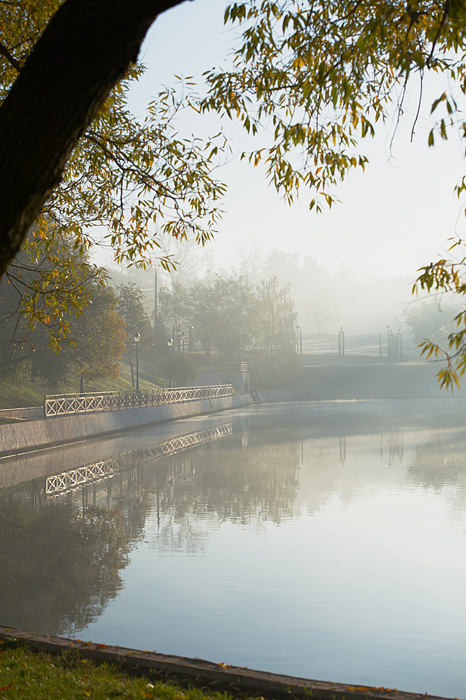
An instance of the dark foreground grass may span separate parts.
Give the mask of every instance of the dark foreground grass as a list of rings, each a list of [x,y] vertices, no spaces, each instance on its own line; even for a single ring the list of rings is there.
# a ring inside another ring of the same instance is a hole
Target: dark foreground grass
[[[162,700],[229,700],[232,696],[208,687],[194,687],[177,683],[172,680],[160,680],[160,674],[140,675],[116,666],[81,658],[76,653],[66,652],[56,655],[28,647],[17,641],[0,642],[0,700],[85,700],[89,697],[93,700],[116,700],[120,698],[139,700],[150,698]]]

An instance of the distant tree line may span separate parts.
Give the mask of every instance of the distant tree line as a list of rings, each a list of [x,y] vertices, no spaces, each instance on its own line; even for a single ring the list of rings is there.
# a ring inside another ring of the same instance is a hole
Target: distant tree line
[[[177,334],[184,333],[184,338],[189,338],[190,330],[196,341],[202,344],[208,362],[210,363],[212,350],[216,352],[222,365],[227,362],[250,361],[251,381],[260,386],[286,384],[299,366],[299,359],[296,353],[296,315],[288,284],[280,287],[277,276],[254,286],[245,276],[235,275],[226,276],[214,275],[212,279],[197,281],[188,286],[174,283],[169,287],[162,287],[159,291],[159,314],[163,319],[168,332],[174,328]]]
[[[72,375],[80,377],[81,392],[87,381],[118,377],[122,359],[126,357],[134,377],[134,335],[140,336],[139,348],[154,343],[161,355],[160,368],[168,377],[166,339],[175,332],[179,337],[184,332],[184,343],[187,350],[190,337],[202,344],[208,364],[214,351],[221,364],[245,360],[249,362],[254,384],[261,386],[275,386],[288,383],[299,367],[299,359],[296,353],[296,316],[289,285],[280,286],[277,276],[255,285],[242,275],[215,275],[184,285],[174,280],[170,286],[162,286],[159,291],[158,323],[154,333],[146,308],[147,300],[135,282],[111,286],[106,271],[92,264],[87,255],[75,251],[66,236],[51,236],[47,254],[37,256],[37,247],[26,244],[16,259],[10,276],[0,281],[0,376],[43,380],[53,389]],[[197,366],[191,361],[179,362],[173,355],[171,371],[174,384],[185,384],[197,378]]]

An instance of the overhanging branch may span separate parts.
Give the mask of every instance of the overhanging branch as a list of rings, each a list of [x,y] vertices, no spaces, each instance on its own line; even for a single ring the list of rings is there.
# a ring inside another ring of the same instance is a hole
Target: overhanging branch
[[[114,86],[126,73],[130,65],[137,60],[140,47],[147,31],[157,16],[170,8],[180,4],[184,0],[89,0],[66,0],[51,20],[21,71],[8,96],[0,108],[0,203],[0,276],[19,250],[31,225],[50,194],[59,183],[66,163],[75,145],[95,116]]]
[[[0,55],[3,55],[9,62],[18,72],[21,70],[21,66],[19,62],[15,59],[5,46],[0,42]]]

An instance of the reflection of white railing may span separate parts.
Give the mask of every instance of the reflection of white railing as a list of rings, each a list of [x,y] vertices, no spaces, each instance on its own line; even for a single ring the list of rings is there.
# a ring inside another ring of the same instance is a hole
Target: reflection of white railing
[[[67,394],[46,396],[44,400],[44,412],[46,418],[57,416],[112,411],[171,404],[200,399],[232,396],[232,385],[226,385],[199,387],[177,388],[154,391],[136,392],[132,393],[124,392],[104,392],[97,394]]]
[[[106,478],[113,476],[115,468],[115,463],[111,459],[104,462],[100,462],[84,466],[77,469],[51,476],[46,478],[45,493],[47,495],[62,493],[86,484],[99,481]]]
[[[173,454],[214,440],[232,434],[232,423],[228,424],[211,428],[186,435],[161,443],[117,455],[105,461],[83,466],[73,470],[47,477],[45,483],[45,495],[54,496],[70,491],[85,485],[98,482],[112,477],[115,473],[152,459],[156,459],[164,456]]]

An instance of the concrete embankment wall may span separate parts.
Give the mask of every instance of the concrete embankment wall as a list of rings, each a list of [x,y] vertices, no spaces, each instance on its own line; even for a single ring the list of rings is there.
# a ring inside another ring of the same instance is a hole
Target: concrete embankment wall
[[[251,395],[242,395],[189,401],[175,404],[92,414],[63,416],[14,424],[0,425],[0,455],[11,455],[55,445],[65,444],[136,427],[216,412],[248,405],[252,403]]]
[[[295,388],[302,390],[308,389],[311,393],[311,398],[315,400],[370,399],[441,398],[448,397],[449,392],[440,389],[437,373],[445,367],[445,363],[429,362],[421,358],[401,358],[395,361],[387,358],[369,358],[350,356],[341,357],[305,356]],[[466,383],[462,380],[463,390],[455,389],[454,396],[466,396]]]
[[[13,420],[38,420],[44,417],[44,406],[40,406],[38,407],[20,408],[4,409],[0,409],[0,419]]]
[[[231,425],[231,412],[227,411],[193,417],[188,420],[171,421],[146,425],[136,428],[130,432],[123,430],[77,442],[46,447],[12,456],[0,457],[0,491],[33,480],[40,480],[48,476],[105,461],[123,454],[129,454],[134,450],[140,453],[143,461],[145,451],[149,452],[154,446],[210,429],[222,428],[226,425]]]

